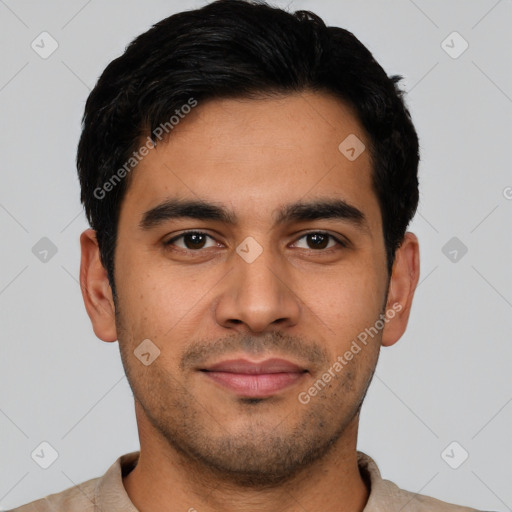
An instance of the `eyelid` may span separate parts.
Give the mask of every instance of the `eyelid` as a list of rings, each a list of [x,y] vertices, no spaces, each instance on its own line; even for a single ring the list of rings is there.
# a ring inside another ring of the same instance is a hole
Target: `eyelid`
[[[327,231],[321,230],[310,230],[304,233],[303,233],[298,237],[296,241],[298,241],[307,236],[311,234],[319,234],[324,235],[329,237],[333,240],[339,245],[344,248],[349,248],[349,242],[345,238],[340,235],[335,235]],[[317,253],[325,252],[329,250],[334,249],[334,247],[331,247],[327,249],[306,249],[315,252],[319,252]]]
[[[183,236],[194,234],[203,235],[213,240],[217,243],[219,243],[213,236],[206,232],[199,230],[188,230],[174,236],[166,241],[163,242],[164,246],[169,246],[181,238],[185,237]],[[201,249],[198,250],[182,249],[191,252],[200,252]]]
[[[322,230],[311,230],[302,233],[294,242],[295,243],[311,234],[321,234],[329,237],[339,245],[344,248],[348,248],[350,244],[345,238],[339,235],[336,236],[329,232]],[[190,234],[196,234],[203,235],[213,240],[217,243],[220,243],[213,236],[206,232],[199,230],[187,230],[175,236],[164,242],[164,246],[170,246],[179,239]],[[328,251],[334,249],[334,246],[327,249],[304,249],[309,251],[319,253]],[[184,251],[197,253],[201,252],[204,248],[195,250],[191,249],[183,249],[179,248]]]

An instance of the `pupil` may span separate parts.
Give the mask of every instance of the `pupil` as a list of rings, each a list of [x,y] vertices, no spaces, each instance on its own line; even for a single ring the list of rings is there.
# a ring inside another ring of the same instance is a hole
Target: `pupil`
[[[312,241],[312,244],[317,248],[325,248],[327,244],[326,243],[327,239],[329,238],[325,235],[321,234],[316,233],[318,234],[313,234],[307,235],[310,237],[310,241]]]
[[[185,244],[191,248],[199,248],[203,246],[204,244],[204,235],[195,233],[196,234],[188,234],[186,240],[188,240],[188,242],[192,241],[192,243],[190,243]],[[192,245],[192,247],[189,246]]]

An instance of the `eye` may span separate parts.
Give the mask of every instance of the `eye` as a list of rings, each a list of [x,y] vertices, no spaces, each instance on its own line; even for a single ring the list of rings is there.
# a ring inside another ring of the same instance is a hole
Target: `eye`
[[[206,233],[198,231],[188,231],[174,237],[163,243],[166,246],[173,246],[188,251],[199,251],[199,250],[217,246],[219,244],[211,236]],[[347,247],[348,245],[337,237],[325,232],[318,231],[307,233],[299,238],[293,245],[296,247],[300,240],[305,240],[306,247],[298,247],[300,248],[318,251],[331,249],[337,246]],[[210,245],[208,245],[208,239],[210,239]]]
[[[205,233],[196,231],[188,231],[190,232],[185,232],[164,242],[164,246],[176,246],[182,249],[187,250],[198,250],[210,247],[214,247],[216,244],[213,238],[209,235]],[[213,244],[209,246],[206,245],[207,239],[211,239],[213,242]],[[182,238],[182,243],[175,243]]]
[[[343,242],[339,239],[328,233],[324,232],[311,232],[306,234],[299,238],[299,241],[305,239],[308,247],[301,247],[303,248],[317,250],[331,249],[337,245],[341,245],[343,247],[347,247],[347,244]],[[299,242],[297,242],[293,245],[295,245]]]

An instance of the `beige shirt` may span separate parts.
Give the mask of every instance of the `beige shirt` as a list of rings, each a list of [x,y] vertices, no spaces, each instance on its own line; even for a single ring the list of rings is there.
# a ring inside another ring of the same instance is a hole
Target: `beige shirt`
[[[120,456],[102,477],[92,479],[59,493],[54,494],[12,510],[11,512],[138,512],[128,496],[123,485],[122,478],[134,468],[138,459],[139,451]],[[370,496],[363,512],[469,512],[475,509],[454,505],[436,499],[402,490],[390,481],[382,479],[380,472],[375,462],[368,456],[358,451],[358,462],[361,473],[371,485]]]

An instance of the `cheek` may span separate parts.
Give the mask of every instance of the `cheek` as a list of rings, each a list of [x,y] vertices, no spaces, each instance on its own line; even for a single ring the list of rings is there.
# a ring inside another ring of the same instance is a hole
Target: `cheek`
[[[304,301],[314,312],[322,329],[328,338],[331,338],[336,345],[336,351],[340,350],[360,333],[374,324],[378,318],[385,300],[385,283],[382,278],[382,269],[378,269],[372,262],[359,268],[353,267],[349,271],[345,272],[338,270],[331,275],[317,282],[317,286],[311,289],[311,282],[309,278],[309,288],[304,288],[303,296],[308,299]]]
[[[184,334],[194,326],[198,327],[198,314],[204,320],[210,309],[211,294],[207,290],[214,290],[227,269],[219,265],[206,266],[182,265],[172,264],[161,255],[143,251],[136,251],[120,244],[116,251],[116,284],[122,305],[123,317],[135,339],[162,339],[173,338],[176,333]],[[384,301],[385,284],[382,277],[383,271],[369,249],[357,257],[348,259],[345,264],[333,266],[331,271],[318,271],[312,280],[311,271],[293,270],[290,266],[290,288],[296,292],[296,299],[306,304],[304,314],[309,316],[308,309],[314,313],[313,320],[318,323],[317,328],[325,330],[325,336],[346,340],[375,322]]]
[[[123,315],[123,321],[129,326],[133,338],[164,339],[186,326],[190,316],[194,316],[194,311],[203,311],[208,297],[205,293],[219,279],[206,272],[198,273],[197,268],[172,265],[162,257],[155,258],[155,255],[129,254],[128,250],[116,262],[116,284]]]

